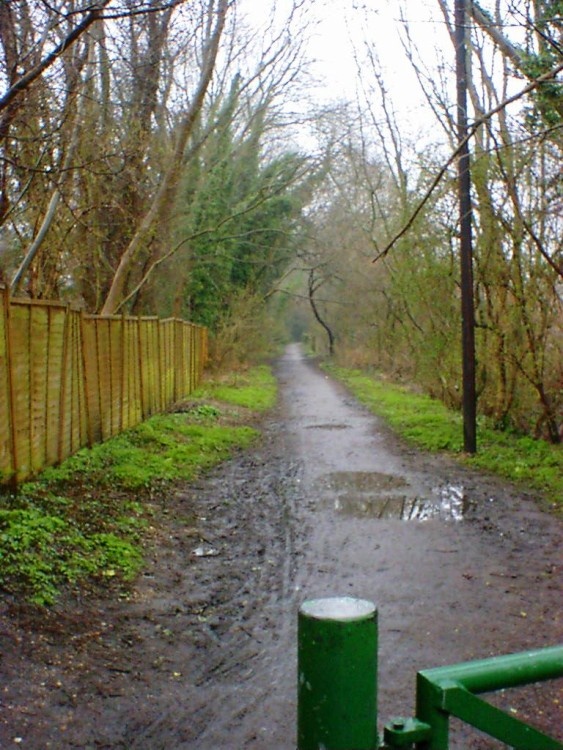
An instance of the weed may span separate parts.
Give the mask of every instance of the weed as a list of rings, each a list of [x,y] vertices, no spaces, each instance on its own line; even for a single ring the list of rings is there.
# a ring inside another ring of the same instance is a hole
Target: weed
[[[160,492],[175,482],[188,481],[229,456],[234,448],[246,447],[257,437],[257,431],[243,424],[223,425],[217,423],[222,408],[202,403],[184,413],[157,415],[134,428],[90,449],[82,449],[59,466],[46,469],[38,480],[21,485],[17,495],[0,495],[0,588],[43,606],[54,604],[63,586],[70,585],[83,588],[90,582],[117,581],[120,585],[133,579],[142,565],[142,547],[146,542],[149,526],[158,522],[147,500],[157,488]],[[239,387],[242,392],[241,400],[254,403],[260,409],[275,399],[272,377],[267,370],[260,369],[244,377],[244,382],[231,378],[225,395],[232,401]],[[222,391],[224,380],[219,389],[208,383],[210,390]],[[221,398],[216,391],[214,399]]]
[[[194,406],[188,412],[191,418],[197,421],[202,420],[204,421],[209,420],[216,420],[221,415],[221,411],[216,407],[209,404],[202,403]]]
[[[275,380],[268,366],[257,366],[247,371],[234,373],[222,381],[209,382],[200,387],[193,395],[197,397],[211,398],[258,411],[264,411],[272,407],[275,403],[277,393]]]
[[[89,576],[104,574],[108,570],[128,581],[138,570],[141,562],[141,555],[134,545],[111,534],[84,535],[63,518],[49,515],[37,509],[0,510],[0,583],[6,590],[24,593],[31,602],[40,605],[50,605],[54,603],[62,585],[75,582]]]

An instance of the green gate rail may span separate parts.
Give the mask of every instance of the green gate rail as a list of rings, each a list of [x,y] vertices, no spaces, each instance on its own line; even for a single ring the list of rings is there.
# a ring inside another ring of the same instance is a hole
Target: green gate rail
[[[449,718],[453,716],[517,750],[563,750],[562,743],[481,699],[477,695],[563,677],[563,645],[421,671],[417,675],[416,718],[394,718],[384,727],[383,744],[379,746],[376,732],[377,720],[377,611],[370,602],[345,598],[306,601],[299,611],[298,658],[298,750],[384,750],[388,748],[415,748],[419,750],[449,750]],[[362,687],[360,700],[354,693],[356,684]]]
[[[563,645],[427,670],[417,673],[416,719],[402,726],[396,721],[385,727],[384,740],[389,747],[405,747],[413,744],[420,750],[449,750],[449,717],[453,716],[518,750],[563,750],[563,744],[479,698],[477,694],[496,691],[555,678],[563,676]]]

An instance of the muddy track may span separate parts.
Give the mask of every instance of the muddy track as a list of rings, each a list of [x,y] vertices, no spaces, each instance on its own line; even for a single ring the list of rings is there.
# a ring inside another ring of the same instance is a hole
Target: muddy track
[[[295,745],[295,636],[297,607],[304,598],[345,593],[377,602],[380,622],[380,717],[412,713],[415,671],[421,668],[554,644],[563,639],[560,615],[562,524],[538,510],[531,497],[499,480],[464,469],[446,459],[408,449],[378,421],[291,347],[277,364],[281,403],[265,422],[261,444],[159,504],[159,530],[147,552],[147,567],[130,601],[70,604],[39,623],[27,610],[3,603],[0,610],[0,636],[2,640],[0,748],[120,748],[131,750],[292,749]],[[553,734],[561,730],[561,682],[498,695],[500,704]],[[453,747],[486,750],[502,746],[458,728]]]

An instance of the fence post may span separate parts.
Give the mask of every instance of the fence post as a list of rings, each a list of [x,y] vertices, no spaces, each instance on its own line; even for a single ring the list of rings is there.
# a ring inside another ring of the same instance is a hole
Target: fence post
[[[347,597],[335,597],[307,601],[302,604],[298,617],[298,750],[374,750],[377,746],[377,611],[374,604],[369,601]]]

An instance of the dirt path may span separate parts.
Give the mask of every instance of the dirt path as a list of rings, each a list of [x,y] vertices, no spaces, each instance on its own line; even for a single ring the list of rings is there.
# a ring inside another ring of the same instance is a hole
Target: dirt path
[[[558,643],[563,635],[559,604],[562,524],[536,510],[531,498],[499,481],[468,471],[447,460],[408,449],[340,387],[304,360],[297,346],[291,346],[278,364],[280,405],[267,421],[261,446],[224,465],[199,484],[162,501],[164,528],[149,555],[149,565],[131,601],[62,609],[38,624],[26,610],[0,605],[1,673],[0,748],[122,748],[128,750],[292,749],[295,743],[295,633],[297,609],[303,598],[347,594],[377,602],[380,622],[380,717],[412,713],[416,669]],[[507,692],[499,701],[554,734],[561,725],[561,683]],[[487,749],[501,746],[461,730],[453,747]]]

